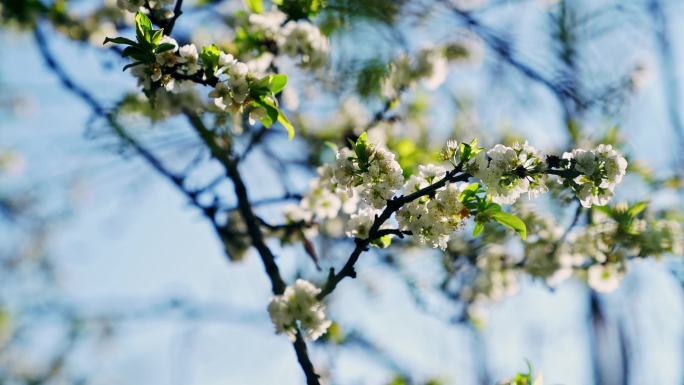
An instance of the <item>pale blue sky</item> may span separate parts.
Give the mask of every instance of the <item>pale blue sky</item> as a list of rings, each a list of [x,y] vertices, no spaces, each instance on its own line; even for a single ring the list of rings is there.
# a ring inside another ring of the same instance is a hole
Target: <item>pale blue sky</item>
[[[76,361],[93,374],[94,384],[144,383],[149,384],[300,384],[304,381],[287,338],[274,335],[265,310],[270,289],[258,258],[253,255],[240,263],[227,263],[211,229],[173,188],[138,160],[124,160],[101,146],[105,141],[83,139],[83,130],[90,111],[62,88],[54,76],[45,69],[29,35],[0,34],[4,53],[0,59],[0,78],[4,88],[29,101],[28,112],[0,122],[0,144],[24,153],[27,167],[20,181],[48,200],[75,195],[73,216],[58,228],[51,251],[60,268],[64,297],[95,311],[113,307],[119,309],[133,308],[174,296],[222,307],[221,317],[210,321],[189,321],[174,317],[125,322],[111,345],[78,353]],[[330,301],[331,317],[346,326],[361,328],[403,368],[424,377],[443,377],[448,384],[475,385],[474,363],[476,352],[473,335],[466,327],[453,325],[418,310],[400,279],[371,257],[360,262],[358,280],[346,282]],[[591,371],[587,354],[587,290],[577,282],[569,282],[552,294],[536,285],[524,285],[523,293],[494,306],[490,323],[483,336],[487,364],[494,380],[524,369],[527,358],[543,371],[548,384],[591,385]],[[634,384],[682,384],[684,313],[681,286],[660,263],[641,263],[617,293],[603,297],[610,315],[624,314],[641,352]],[[669,162],[671,151],[661,150],[672,141],[668,129],[652,131],[652,127],[666,127],[657,77],[654,83],[631,101],[623,122],[629,148],[661,167]],[[113,59],[114,70],[102,69],[110,53],[82,46],[75,47],[57,39],[50,43],[74,78],[104,100],[112,103],[121,90],[134,90],[134,80],[118,70],[118,62]],[[377,384],[387,379],[388,372],[362,351],[348,350],[335,357],[335,368],[340,384]],[[536,115],[511,114],[523,133],[538,133],[539,146],[552,147],[559,140],[547,126],[554,126],[557,112],[554,103],[543,97]],[[298,265],[306,262],[304,256],[275,247],[286,278],[291,279]],[[517,107],[497,104],[482,106],[485,123]],[[429,270],[435,259],[428,255],[410,255],[410,262]],[[264,174],[251,172],[249,180],[255,190],[271,195],[263,186]],[[314,347],[313,360],[329,365],[329,353]],[[479,81],[467,80],[475,90],[484,85]],[[460,81],[459,75],[453,75],[450,84]]]

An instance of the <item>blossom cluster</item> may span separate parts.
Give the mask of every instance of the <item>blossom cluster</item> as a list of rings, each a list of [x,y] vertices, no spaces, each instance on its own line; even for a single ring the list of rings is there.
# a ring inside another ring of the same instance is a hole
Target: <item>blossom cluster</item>
[[[324,334],[333,322],[325,318],[325,306],[315,297],[322,291],[311,283],[302,279],[297,279],[294,284],[287,287],[282,295],[274,296],[269,305],[268,310],[271,320],[275,327],[277,333],[285,333],[293,342],[296,337],[297,327],[301,328],[307,338],[315,340]]]
[[[196,74],[202,68],[199,61],[199,54],[197,48],[194,44],[188,44],[180,47],[176,40],[168,36],[163,36],[160,41],[160,44],[170,44],[171,48],[163,52],[155,54],[155,62],[147,65],[139,65],[132,68],[132,72],[138,79],[139,85],[146,89],[152,88],[152,82],[160,82],[160,85],[167,91],[175,93],[186,91],[193,85],[189,80],[177,80],[169,73],[172,71],[188,76]]]
[[[414,57],[404,54],[400,55],[389,63],[387,74],[381,85],[382,95],[388,98],[393,98],[397,96],[399,91],[410,88],[419,83],[429,90],[435,90],[446,81],[450,62],[467,63],[480,63],[482,54],[482,42],[474,36],[467,34],[457,41],[448,44],[442,47],[425,47],[416,52]]]
[[[567,152],[563,154],[563,158],[567,163],[568,168],[574,165],[574,169],[582,174],[573,180],[571,186],[584,207],[590,207],[593,205],[602,206],[607,204],[614,194],[613,191],[615,186],[620,183],[626,172],[627,162],[624,157],[609,145],[600,144],[593,150],[576,149],[571,152]]]
[[[154,29],[152,22],[144,13],[139,12],[135,15],[136,41],[123,37],[106,38],[104,42],[126,45],[121,55],[135,60],[123,68],[131,68],[149,99],[155,99],[164,90],[170,93],[185,93],[191,89],[195,83],[214,87],[208,94],[217,110],[231,112],[234,119],[239,120],[238,114],[248,109],[251,125],[258,119],[267,129],[277,121],[287,129],[290,138],[294,137],[294,128],[278,106],[277,94],[283,91],[287,83],[287,75],[275,74],[259,77],[250,70],[250,65],[240,61],[231,54],[223,52],[216,45],[204,46],[200,52],[194,44],[188,44],[180,47],[174,38],[164,35],[164,29]],[[251,67],[260,72],[263,66],[258,57]]]
[[[450,184],[437,190],[433,196],[428,196],[423,199],[415,200],[403,206],[397,213],[396,217],[401,230],[410,231],[413,235],[413,239],[419,244],[424,244],[434,248],[446,249],[451,234],[463,227],[470,214],[469,210],[460,199],[464,185]],[[440,166],[430,165],[420,165],[418,174],[410,177],[404,186],[404,193],[409,194],[424,188],[446,176],[446,169]]]
[[[338,186],[352,193],[358,193],[362,201],[374,208],[381,209],[386,205],[388,199],[392,198],[401,187],[404,181],[403,171],[392,152],[384,148],[365,141],[365,134],[358,143],[354,151],[346,147],[339,150],[336,156],[336,163],[334,171],[334,180]]]
[[[443,49],[431,48],[424,48],[417,53],[415,60],[405,54],[398,57],[389,64],[388,74],[381,85],[382,93],[385,97],[391,98],[396,96],[398,90],[409,88],[415,83],[419,81],[428,89],[432,90],[437,88],[446,80],[448,72],[448,62]]]
[[[499,143],[486,152],[480,152],[474,161],[469,165],[471,173],[483,183],[492,197],[492,201],[499,204],[513,204],[522,194],[527,193],[531,198],[548,191],[541,173],[545,168],[545,163],[539,150],[525,143],[523,144],[515,144],[512,148]]]
[[[519,215],[526,221],[532,235],[524,241],[521,255],[513,248],[507,248],[502,245],[508,242],[504,234],[487,233],[474,257],[478,273],[472,285],[460,293],[463,300],[472,302],[475,313],[480,305],[516,293],[518,289],[518,282],[523,272],[545,281],[551,287],[556,287],[572,276],[584,280],[593,289],[600,292],[610,292],[618,287],[627,270],[629,259],[637,257],[655,257],[666,254],[677,255],[684,253],[684,231],[680,223],[671,219],[655,219],[637,218],[633,208],[638,206],[620,203],[604,210],[593,210],[593,221],[572,231],[564,238],[565,229],[552,218],[539,215],[523,206]],[[457,255],[463,255],[464,237],[449,243],[449,251]],[[612,216],[603,214],[604,211],[611,212]]]
[[[499,144],[485,152],[480,152],[473,163],[468,165],[469,171],[485,185],[494,202],[501,204],[511,204],[517,201],[520,196],[526,192],[531,198],[549,190],[546,183],[548,164],[539,151],[528,144],[516,144],[511,147]],[[574,192],[582,205],[586,207],[606,205],[614,195],[614,189],[622,180],[626,172],[627,162],[623,156],[609,145],[600,144],[593,150],[576,149],[563,154],[561,168],[577,175],[565,182]]]
[[[213,75],[220,78],[213,90],[209,93],[209,97],[212,98],[215,106],[224,111],[228,111],[234,113],[241,111],[249,95],[249,69],[247,64],[239,61],[230,54],[220,52],[218,62],[218,66]]]
[[[586,278],[589,285],[597,291],[608,292],[617,288],[626,270],[626,263],[629,258],[636,257],[659,256],[665,254],[681,255],[684,251],[684,232],[679,222],[667,219],[656,219],[652,220],[636,219],[631,223],[628,232],[617,222],[609,218],[600,218],[597,223],[585,227],[571,235],[569,241],[569,256],[564,259],[569,262],[567,267],[577,270],[586,269]]]
[[[326,64],[329,52],[329,45],[327,37],[321,33],[319,28],[307,20],[287,21],[287,15],[280,11],[275,10],[260,14],[250,14],[249,21],[253,28],[264,34],[264,37],[275,42],[280,52],[292,58],[298,58],[298,63],[301,67],[313,69],[322,67]]]
[[[449,140],[443,151],[443,159],[449,160],[454,167],[458,166],[464,174],[460,182],[450,181],[424,195],[403,203],[394,216],[400,232],[411,235],[415,243],[445,250],[454,233],[464,227],[470,217],[474,217],[476,222],[474,234],[479,234],[485,223],[494,220],[515,230],[524,238],[526,233],[525,223],[512,215],[501,211],[499,204],[514,204],[525,192],[531,198],[547,191],[548,174],[553,173],[561,177],[561,181],[586,179],[597,180],[596,171],[566,160],[566,164],[550,166],[546,157],[527,143],[508,146],[498,144],[487,150],[481,150],[474,141],[469,144]],[[319,177],[313,180],[310,191],[302,200],[297,208],[290,207],[286,216],[299,219],[334,220],[341,211],[350,215],[345,227],[347,235],[362,239],[369,238],[372,225],[391,199],[400,192],[409,195],[443,180],[448,174],[447,168],[439,165],[419,165],[416,172],[404,181],[403,171],[392,151],[369,142],[364,133],[352,146],[338,150],[335,164],[319,167]],[[557,277],[549,278],[561,267],[561,261],[545,258],[556,250],[555,242],[561,230],[557,226],[535,226],[535,242],[526,245],[533,274],[554,280],[560,280],[569,270],[563,270]],[[601,178],[610,178],[612,189],[624,173],[624,157],[607,153],[603,145],[595,151],[602,156],[600,170]],[[480,181],[469,185],[465,183],[471,177]],[[383,222],[377,231],[388,225]]]

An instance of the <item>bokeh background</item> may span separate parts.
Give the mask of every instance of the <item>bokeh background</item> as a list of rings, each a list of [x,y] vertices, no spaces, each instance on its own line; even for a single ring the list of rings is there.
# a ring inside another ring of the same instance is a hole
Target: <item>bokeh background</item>
[[[7,197],[0,234],[0,384],[5,372],[47,373],[31,384],[301,384],[304,380],[287,339],[274,333],[265,308],[271,293],[259,259],[251,252],[241,261],[229,262],[211,227],[181,194],[123,146],[46,64],[44,49],[33,31],[5,27],[0,33],[0,142],[7,171],[0,175],[0,192]],[[478,36],[479,58],[460,66],[450,66],[446,82],[435,91],[414,91],[429,107],[424,121],[435,144],[449,137],[455,128],[481,134],[485,142],[506,135],[522,136],[544,151],[558,148],[568,141],[567,114],[581,115],[583,127],[599,137],[616,124],[629,153],[660,175],[681,171],[682,124],[680,115],[684,46],[684,2],[673,0],[564,1],[562,5],[571,15],[575,54],[572,63],[562,61],[557,29],[560,3],[534,0],[488,1],[463,14],[452,10],[463,3],[422,1],[389,2],[396,18],[389,24],[363,19],[331,36],[332,68],[354,68],[357,63],[441,43],[460,33]],[[345,282],[329,301],[330,315],[352,338],[344,345],[312,345],[313,360],[338,384],[387,384],[398,373],[409,373],[420,382],[435,378],[446,384],[490,384],[526,368],[526,359],[544,374],[545,384],[684,384],[684,326],[683,267],[679,256],[634,262],[618,291],[601,295],[572,279],[553,291],[529,278],[521,283],[518,293],[488,306],[484,323],[476,326],[455,316],[460,309],[430,288],[440,260],[431,250],[401,254],[399,268],[380,253],[360,261],[358,280]],[[86,42],[75,43],[42,22],[37,23],[43,42],[69,76],[108,106],[117,102],[122,94],[137,90],[134,78],[120,70],[122,61],[115,53]],[[290,88],[299,90],[299,109],[317,124],[348,118],[368,119],[381,104],[360,99],[347,89],[322,90],[308,75],[292,69]],[[154,124],[133,118],[129,123],[150,147],[168,159],[181,159],[200,147],[179,118]],[[189,1],[176,34],[197,40],[231,36],[219,17],[244,7],[239,0],[200,5]],[[258,152],[244,165],[253,200],[283,194],[271,182],[284,172],[271,166],[268,153]],[[300,249],[274,244],[285,278],[314,271]],[[272,151],[285,160],[295,159],[302,145],[275,136]],[[665,190],[648,195],[654,205],[683,207],[681,193]],[[570,103],[552,86],[566,86],[594,104],[584,109]],[[643,199],[644,190],[629,180],[617,190],[620,199]],[[294,191],[303,191],[311,174],[294,168],[283,171],[291,178]],[[98,1],[69,1],[75,12],[87,12]],[[280,208],[268,206],[261,213],[277,218]],[[535,78],[535,73],[553,81],[551,86]]]

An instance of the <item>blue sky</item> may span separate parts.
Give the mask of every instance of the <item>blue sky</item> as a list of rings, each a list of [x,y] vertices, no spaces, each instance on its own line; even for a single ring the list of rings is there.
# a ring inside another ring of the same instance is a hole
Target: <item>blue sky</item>
[[[45,69],[30,36],[3,32],[0,37],[4,51],[13,53],[0,57],[0,78],[3,88],[27,100],[28,111],[0,121],[1,146],[18,150],[26,157],[26,168],[20,182],[48,200],[70,199],[74,214],[57,228],[51,251],[59,267],[63,297],[95,312],[111,308],[134,309],[175,296],[221,309],[220,316],[209,320],[188,320],[172,316],[123,322],[114,341],[106,345],[88,348],[77,354],[75,362],[93,374],[95,384],[133,383],[160,384],[301,384],[303,379],[287,338],[274,335],[265,310],[270,289],[258,258],[253,255],[239,263],[228,263],[209,226],[170,185],[155,175],[141,160],[123,158],[103,147],[104,140],[84,140],[83,132],[90,111],[62,88],[55,77]],[[472,331],[461,325],[451,325],[438,317],[422,313],[411,300],[404,283],[375,260],[362,260],[359,279],[345,283],[329,304],[332,317],[344,326],[362,328],[394,361],[425,378],[440,377],[452,384],[475,384],[476,341]],[[535,284],[524,285],[522,293],[493,306],[489,324],[481,336],[491,377],[499,379],[524,368],[527,358],[543,371],[548,384],[591,385],[591,369],[587,354],[587,289],[577,282],[568,282],[553,294]],[[684,336],[684,311],[681,286],[660,263],[644,262],[635,267],[617,293],[602,297],[610,316],[623,315],[640,353],[634,384],[681,384],[682,340]],[[655,136],[650,127],[666,125],[658,79],[632,101],[623,121],[630,149],[659,166],[668,164],[671,152],[661,151],[672,139],[667,130],[659,129]],[[117,70],[103,68],[109,53],[56,40],[51,42],[61,61],[79,82],[110,103],[122,90],[134,90],[134,80]],[[351,350],[335,355],[314,347],[313,359],[327,366],[332,362],[342,384],[375,384],[387,379],[388,371],[362,351]],[[305,257],[276,247],[286,277],[291,278]],[[521,118],[522,131],[539,132],[555,113],[551,106],[549,112]],[[248,180],[256,190],[271,195],[263,186],[263,174],[256,173]],[[411,255],[409,263],[418,263],[429,269],[434,260],[424,255]]]

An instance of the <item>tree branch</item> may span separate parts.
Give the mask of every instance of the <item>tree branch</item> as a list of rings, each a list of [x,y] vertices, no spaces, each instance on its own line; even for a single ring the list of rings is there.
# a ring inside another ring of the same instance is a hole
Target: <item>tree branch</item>
[[[219,143],[214,135],[204,124],[199,116],[190,111],[185,110],[184,113],[201,138],[209,148],[213,157],[222,164],[228,177],[233,181],[234,189],[238,202],[238,209],[247,227],[248,234],[261,259],[272,286],[273,295],[279,295],[283,293],[286,285],[281,276],[275,260],[275,256],[266,244],[260,226],[260,222],[254,213],[248,197],[247,190],[238,168],[238,159],[231,152],[228,142]],[[293,344],[299,363],[306,376],[307,385],[319,385],[319,379],[309,358],[306,344],[297,327],[296,332],[296,338]]]
[[[461,173],[462,165],[460,165],[447,173],[442,179],[430,185],[411,194],[397,197],[388,200],[387,205],[380,215],[376,217],[369,231],[369,236],[365,239],[355,238],[354,241],[356,245],[342,269],[336,275],[333,268],[330,269],[329,276],[322,290],[317,297],[321,300],[331,293],[344,278],[348,277],[355,278],[356,272],[354,267],[360,256],[363,252],[368,250],[371,242],[388,233],[387,231],[394,232],[394,230],[381,230],[381,226],[397,211],[404,205],[422,197],[432,194],[449,183],[461,181],[466,181],[471,175],[467,173]]]

